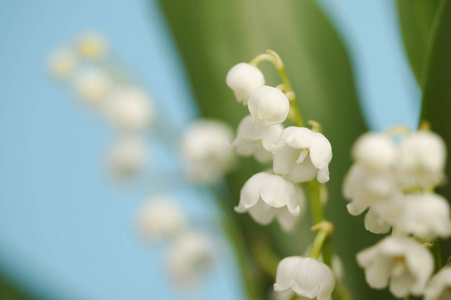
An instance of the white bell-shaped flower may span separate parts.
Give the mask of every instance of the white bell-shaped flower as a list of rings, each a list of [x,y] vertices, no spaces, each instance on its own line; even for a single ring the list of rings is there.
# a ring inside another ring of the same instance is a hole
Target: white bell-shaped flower
[[[225,124],[221,122],[212,120],[202,120],[191,124],[185,133],[182,139],[181,151],[186,163],[186,172],[191,180],[198,183],[207,184],[214,183],[221,179],[223,175],[230,171],[234,165],[235,157],[230,145],[233,138],[232,130]]]
[[[67,48],[61,48],[56,50],[50,55],[49,60],[49,65],[50,71],[53,76],[58,79],[66,79],[72,76],[77,66],[78,60],[77,56],[75,54],[71,49]]]
[[[205,234],[192,231],[194,232],[187,232],[179,236],[174,242],[168,252],[167,263],[169,274],[176,284],[183,288],[193,288],[212,268],[214,264],[214,255],[212,243],[209,237]]]
[[[107,56],[109,48],[108,42],[105,37],[101,34],[97,32],[92,31],[90,32],[85,32],[81,34],[78,38],[76,42],[76,47],[81,56],[91,59],[103,59]]]
[[[393,194],[397,192],[398,188],[397,182],[392,173],[385,171],[372,174],[360,163],[354,163],[345,178],[343,185],[343,194],[345,198],[350,200],[350,202],[347,206],[348,211],[350,214],[355,216],[360,214],[372,204],[389,199]]]
[[[372,204],[372,205],[366,214],[364,219],[364,223],[365,229],[373,233],[378,234],[384,234],[389,232],[392,226],[393,221],[401,212],[400,210],[403,206],[395,202],[394,203],[393,198],[385,202],[380,202]]]
[[[265,84],[265,80],[262,72],[258,68],[251,65],[247,63],[239,63],[230,69],[227,75],[226,80],[227,85],[234,91],[235,96],[238,101],[244,105],[246,105],[251,94],[256,90],[261,87]]]
[[[424,296],[424,300],[447,300],[451,299],[451,267],[446,267],[441,270],[434,276],[432,278],[429,282],[425,291]]]
[[[75,89],[79,97],[87,104],[93,106],[98,105],[104,102],[112,89],[113,85],[109,77],[106,73],[99,69],[88,69],[76,74],[75,83]]]
[[[282,91],[277,88],[272,87],[268,86],[262,86],[252,93],[249,98],[248,104],[248,108],[253,119],[258,123],[264,125],[271,125],[280,124],[285,121],[288,115],[290,107],[289,101],[286,95]]]
[[[173,199],[162,195],[157,197],[153,197],[145,202],[138,210],[137,223],[140,233],[146,238],[157,240],[174,235],[182,230],[186,225],[186,218],[180,206]]]
[[[274,291],[285,291],[291,289],[304,299],[330,300],[335,284],[335,278],[330,268],[326,265],[312,258],[296,256],[288,257],[281,260],[277,268],[276,279],[274,286]]]
[[[399,147],[397,159],[397,165],[400,171],[402,177],[404,177],[406,181],[411,181],[420,186],[426,188],[437,185],[443,180],[444,174],[444,169],[447,155],[446,150],[446,146],[442,138],[433,132],[422,130],[420,130],[415,133],[405,138],[401,143]]]
[[[305,204],[305,195],[301,188],[288,180],[278,175],[261,172],[254,175],[246,182],[241,190],[239,205],[234,210],[240,213],[248,212],[258,224],[266,225],[273,221],[276,217],[282,228],[288,231],[293,229],[304,210]]]
[[[389,169],[393,165],[395,158],[396,153],[396,149],[393,143],[389,137],[385,134],[377,133],[370,132],[365,134],[358,139],[353,147],[353,156],[355,160],[365,166],[368,170],[373,171],[383,171]]]
[[[394,201],[399,203],[404,202],[402,213],[398,217],[394,219],[393,227],[396,234],[412,234],[423,240],[430,241],[436,238],[446,238],[451,236],[451,224],[450,209],[447,200],[438,194],[428,193],[424,193],[420,194],[415,194],[399,195]]]
[[[119,178],[123,179],[135,176],[138,173],[142,170],[145,164],[147,158],[145,144],[141,138],[137,137],[122,137],[113,147],[107,157],[108,161],[109,169],[113,174]]]
[[[111,94],[110,100],[108,104],[107,111],[108,116],[112,123],[120,129],[126,131],[141,131],[147,128],[152,123],[154,109],[152,107],[153,103],[147,93],[142,89],[135,87],[129,87],[116,90]]]
[[[277,144],[274,148],[274,163],[273,168],[275,173],[287,176],[291,180],[295,182],[305,182],[313,180],[316,177],[321,184],[329,181],[329,164],[332,158],[332,150],[331,145],[327,138],[321,133],[314,132],[307,128],[303,127],[292,127],[285,128]]]
[[[432,273],[434,264],[432,256],[428,249],[421,244],[411,239],[404,237],[391,236],[384,239],[373,246],[358,253],[357,258],[358,264],[365,269],[366,280],[371,288],[380,289],[386,287],[389,283],[391,292],[397,297],[401,298],[406,296],[410,293],[414,295],[421,295],[424,291],[427,282]]]
[[[251,116],[249,114],[240,122],[236,139],[232,142],[232,146],[236,149],[237,154],[244,156],[254,155],[257,161],[264,163],[268,162],[272,160],[272,147],[278,140],[283,130],[283,126],[279,124],[266,126],[260,125],[253,121]]]

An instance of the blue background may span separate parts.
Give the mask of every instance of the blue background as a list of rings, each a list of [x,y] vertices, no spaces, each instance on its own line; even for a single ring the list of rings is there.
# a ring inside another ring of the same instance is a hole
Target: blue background
[[[146,245],[137,238],[133,226],[134,213],[140,202],[153,191],[144,177],[131,186],[117,186],[107,177],[102,165],[103,154],[114,139],[113,134],[96,115],[83,109],[67,89],[51,80],[46,73],[46,58],[55,47],[68,42],[77,34],[86,29],[96,29],[108,37],[116,54],[129,69],[140,77],[154,95],[160,109],[169,112],[177,127],[181,128],[197,115],[193,97],[178,55],[163,17],[155,1],[84,0],[80,1],[45,0],[37,1],[18,0],[14,1],[0,0],[0,267],[11,279],[32,292],[46,299],[169,299],[183,296],[202,299],[239,299],[242,292],[230,254],[224,250],[218,253],[219,262],[213,274],[202,284],[204,288],[187,295],[177,291],[162,270],[165,246]],[[419,108],[419,90],[411,74],[403,51],[393,1],[321,0],[323,6],[341,32],[352,56],[359,92],[369,125],[375,130],[399,123],[415,126]],[[207,225],[216,213],[207,193],[182,185],[172,192],[195,220],[203,216]],[[153,147],[155,173],[176,165],[158,144]]]

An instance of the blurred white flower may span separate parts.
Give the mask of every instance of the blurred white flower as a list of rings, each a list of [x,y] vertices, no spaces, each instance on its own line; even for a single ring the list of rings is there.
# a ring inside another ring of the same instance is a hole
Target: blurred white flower
[[[281,260],[277,268],[276,279],[274,286],[274,291],[285,291],[291,289],[305,299],[330,300],[335,284],[335,279],[332,272],[328,266],[312,258],[296,256],[288,257]]]
[[[389,232],[392,226],[393,220],[400,214],[403,207],[401,203],[396,203],[392,198],[385,202],[374,203],[368,211],[365,216],[364,223],[365,229],[373,233],[378,234],[384,234]]]
[[[366,280],[371,288],[380,289],[386,287],[389,283],[391,292],[397,297],[401,298],[406,296],[410,293],[417,296],[423,293],[427,282],[433,271],[433,258],[429,250],[419,243],[411,239],[404,237],[391,236],[384,239],[373,246],[358,253],[357,258],[358,264],[365,269]]]
[[[76,74],[75,83],[75,89],[77,93],[82,100],[89,105],[97,105],[105,101],[112,87],[112,83],[110,79],[106,73],[99,69],[93,69],[84,70]]]
[[[118,89],[112,92],[107,108],[107,114],[112,123],[120,129],[126,131],[140,131],[146,129],[151,124],[153,116],[153,103],[147,93],[143,90],[137,87],[125,87],[127,88]]]
[[[299,219],[304,210],[305,204],[305,195],[301,188],[288,180],[278,175],[261,172],[254,175],[246,182],[241,190],[239,206],[235,207],[236,212],[243,213],[247,211],[258,224],[266,225],[273,221],[276,217],[282,228],[287,231],[292,230]]]
[[[353,154],[354,160],[362,164],[366,168],[370,171],[383,171],[389,169],[393,165],[395,158],[396,153],[396,149],[394,145],[388,136],[384,134],[378,133],[374,133],[370,132],[365,134],[358,139],[354,145],[352,150]]]
[[[424,294],[424,300],[447,300],[451,299],[451,267],[445,267],[439,271],[436,275],[432,277],[428,284]]]
[[[184,228],[186,224],[186,218],[180,206],[172,199],[163,195],[151,198],[144,203],[138,210],[137,222],[139,230],[145,238],[149,238],[155,240],[161,239],[166,237],[173,236]]]
[[[403,177],[407,181],[413,181],[417,186],[428,188],[437,185],[443,180],[444,174],[444,169],[447,155],[446,150],[446,146],[442,138],[433,132],[422,130],[420,130],[415,133],[405,138],[401,143],[399,147],[397,159],[397,165]]]
[[[279,124],[267,126],[262,126],[254,122],[249,114],[240,123],[238,127],[238,133],[236,139],[232,142],[232,146],[236,149],[237,154],[244,156],[254,155],[257,160],[263,164],[272,160],[272,147],[278,140],[283,130],[283,126]]]
[[[147,158],[146,155],[146,150],[144,142],[141,138],[137,137],[121,137],[117,143],[113,147],[107,157],[108,161],[109,169],[113,174],[119,178],[127,178],[132,177],[141,171],[143,168]]]
[[[344,280],[345,274],[345,268],[343,262],[339,256],[333,253],[331,261],[332,269],[336,279],[336,281],[340,282],[340,281]],[[302,256],[307,257],[308,257],[309,254],[311,250],[311,246],[310,244],[304,251]],[[322,254],[319,255],[318,261],[322,262],[323,263],[324,262]]]
[[[186,233],[177,237],[168,252],[167,261],[167,265],[169,273],[176,284],[183,288],[193,288],[202,278],[206,273],[212,269],[214,262],[214,256],[212,244],[210,238],[205,234],[198,232],[186,232]]]
[[[209,184],[217,182],[224,175],[232,169],[234,165],[235,157],[230,145],[233,135],[232,130],[225,124],[221,122],[212,120],[203,120],[192,123],[182,137],[181,151],[186,162],[186,166],[188,175],[193,182],[204,184]]]
[[[227,75],[226,80],[227,85],[234,91],[235,96],[238,101],[244,105],[246,105],[251,94],[253,92],[264,85],[265,81],[264,77],[262,73],[258,68],[246,63],[239,63],[230,69]]]
[[[322,183],[329,181],[329,164],[332,158],[332,150],[331,145],[327,138],[321,133],[314,132],[307,128],[303,127],[297,127],[293,126],[284,129],[280,138],[274,149],[274,163],[273,168],[275,173],[281,174],[287,176],[294,182],[305,182],[310,181],[317,177],[318,181]]]
[[[108,54],[109,48],[107,40],[103,35],[97,32],[91,31],[89,32],[85,32],[80,35],[76,41],[76,47],[81,56],[86,58],[93,59],[101,59],[106,58],[107,54]]]
[[[56,50],[50,55],[49,60],[49,65],[50,71],[53,76],[58,79],[67,79],[73,75],[75,70],[77,66],[78,60],[76,55],[71,49],[67,48],[61,48]]]
[[[343,194],[345,198],[350,200],[350,202],[347,206],[348,211],[350,214],[355,216],[360,214],[372,204],[389,199],[392,195],[398,191],[399,187],[398,183],[392,173],[385,171],[372,174],[360,163],[354,163],[345,178],[343,184]]]
[[[256,90],[250,95],[248,103],[248,108],[252,117],[254,121],[262,125],[272,125],[279,124],[285,121],[288,115],[290,107],[289,100],[283,92],[277,88],[272,87],[268,86],[262,86]]]
[[[398,217],[394,219],[393,227],[395,234],[411,234],[423,240],[430,241],[439,237],[446,238],[451,236],[451,224],[450,209],[447,200],[438,194],[428,193],[424,193],[420,194],[410,194],[404,195],[400,194],[394,201],[399,203],[404,202],[402,213]]]

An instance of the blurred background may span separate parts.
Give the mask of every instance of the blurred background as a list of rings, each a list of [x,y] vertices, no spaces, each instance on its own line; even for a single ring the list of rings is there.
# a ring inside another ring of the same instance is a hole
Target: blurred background
[[[104,153],[114,139],[114,132],[97,116],[77,101],[77,97],[49,75],[48,58],[53,51],[86,30],[95,30],[107,39],[115,58],[132,73],[153,96],[159,110],[157,118],[169,120],[175,130],[181,130],[199,115],[223,119],[235,129],[243,113],[224,83],[227,70],[236,63],[246,61],[270,48],[280,52],[301,102],[301,108],[324,125],[326,136],[329,131],[333,145],[346,144],[336,155],[345,158],[331,178],[332,209],[337,208],[336,222],[343,221],[336,243],[347,236],[352,240],[354,234],[364,234],[362,218],[349,217],[339,191],[341,178],[349,164],[349,149],[353,140],[367,128],[380,130],[400,123],[415,128],[419,118],[421,93],[404,50],[395,1],[324,0],[318,1],[281,1],[276,5],[266,1],[261,5],[254,1],[160,1],[152,0],[14,1],[0,0],[0,299],[244,299],[243,288],[237,274],[238,268],[228,247],[219,247],[215,269],[194,291],[184,292],[177,289],[163,270],[165,245],[144,243],[136,234],[134,222],[137,207],[147,195],[159,191],[152,180],[168,170],[179,168],[178,160],[157,143],[151,148],[152,167],[130,185],[118,184],[108,176],[103,163]],[[200,227],[210,227],[207,223],[221,216],[208,191],[194,187],[182,179],[168,192],[180,200],[180,205]],[[363,273],[352,262],[355,251],[339,245],[338,250],[352,270],[349,278],[361,278]],[[356,288],[357,282],[351,285],[357,299],[367,299],[367,287]],[[207,229],[226,245],[220,229]],[[235,196],[240,178],[227,180],[235,185],[231,192]],[[371,244],[363,238],[355,247]]]

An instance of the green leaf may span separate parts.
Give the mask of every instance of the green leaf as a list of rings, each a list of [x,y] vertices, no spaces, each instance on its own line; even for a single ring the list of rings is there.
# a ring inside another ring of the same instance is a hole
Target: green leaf
[[[277,51],[284,61],[305,120],[313,119],[321,123],[325,134],[332,143],[334,155],[331,166],[331,181],[327,185],[330,196],[325,216],[336,224],[336,233],[333,238],[334,247],[343,259],[347,268],[347,278],[357,299],[372,299],[361,269],[355,263],[355,253],[374,242],[375,236],[364,231],[362,217],[356,219],[347,213],[341,191],[342,181],[351,164],[350,150],[353,143],[366,129],[360,110],[349,57],[338,33],[314,0],[286,0],[282,1],[260,0],[235,0],[223,1],[201,0],[159,0],[171,28],[184,62],[201,111],[204,117],[221,119],[236,127],[243,116],[248,114],[247,108],[239,105],[225,83],[226,74],[231,67],[240,62],[249,62],[252,58],[268,49]],[[313,241],[312,235],[309,231],[310,224],[304,222],[298,232],[291,234],[282,233],[277,224],[264,227],[256,225],[247,215],[235,215],[247,239],[251,242],[256,232],[269,236],[279,257],[303,254],[305,246]],[[229,177],[228,182],[235,204],[239,201],[239,192],[246,179],[263,168],[249,159],[242,159],[237,171]],[[280,80],[270,64],[261,63],[269,85],[279,84]],[[266,278],[264,282],[270,290],[273,278]]]
[[[451,119],[449,115],[451,111],[451,13],[451,1],[441,1],[436,20],[434,23],[431,43],[428,50],[426,64],[424,85],[423,86],[423,98],[421,119],[429,121],[431,125],[432,130],[440,135],[445,141],[448,151],[451,149]],[[451,159],[448,157],[446,168],[448,181],[446,185],[437,189],[437,191],[446,197],[450,202],[451,196]],[[451,254],[451,239],[446,241],[442,241],[442,253]]]
[[[437,11],[439,0],[397,0],[397,6],[400,25],[405,48],[413,71],[418,82],[422,83],[422,69],[424,65],[425,54],[430,37],[433,23]]]

